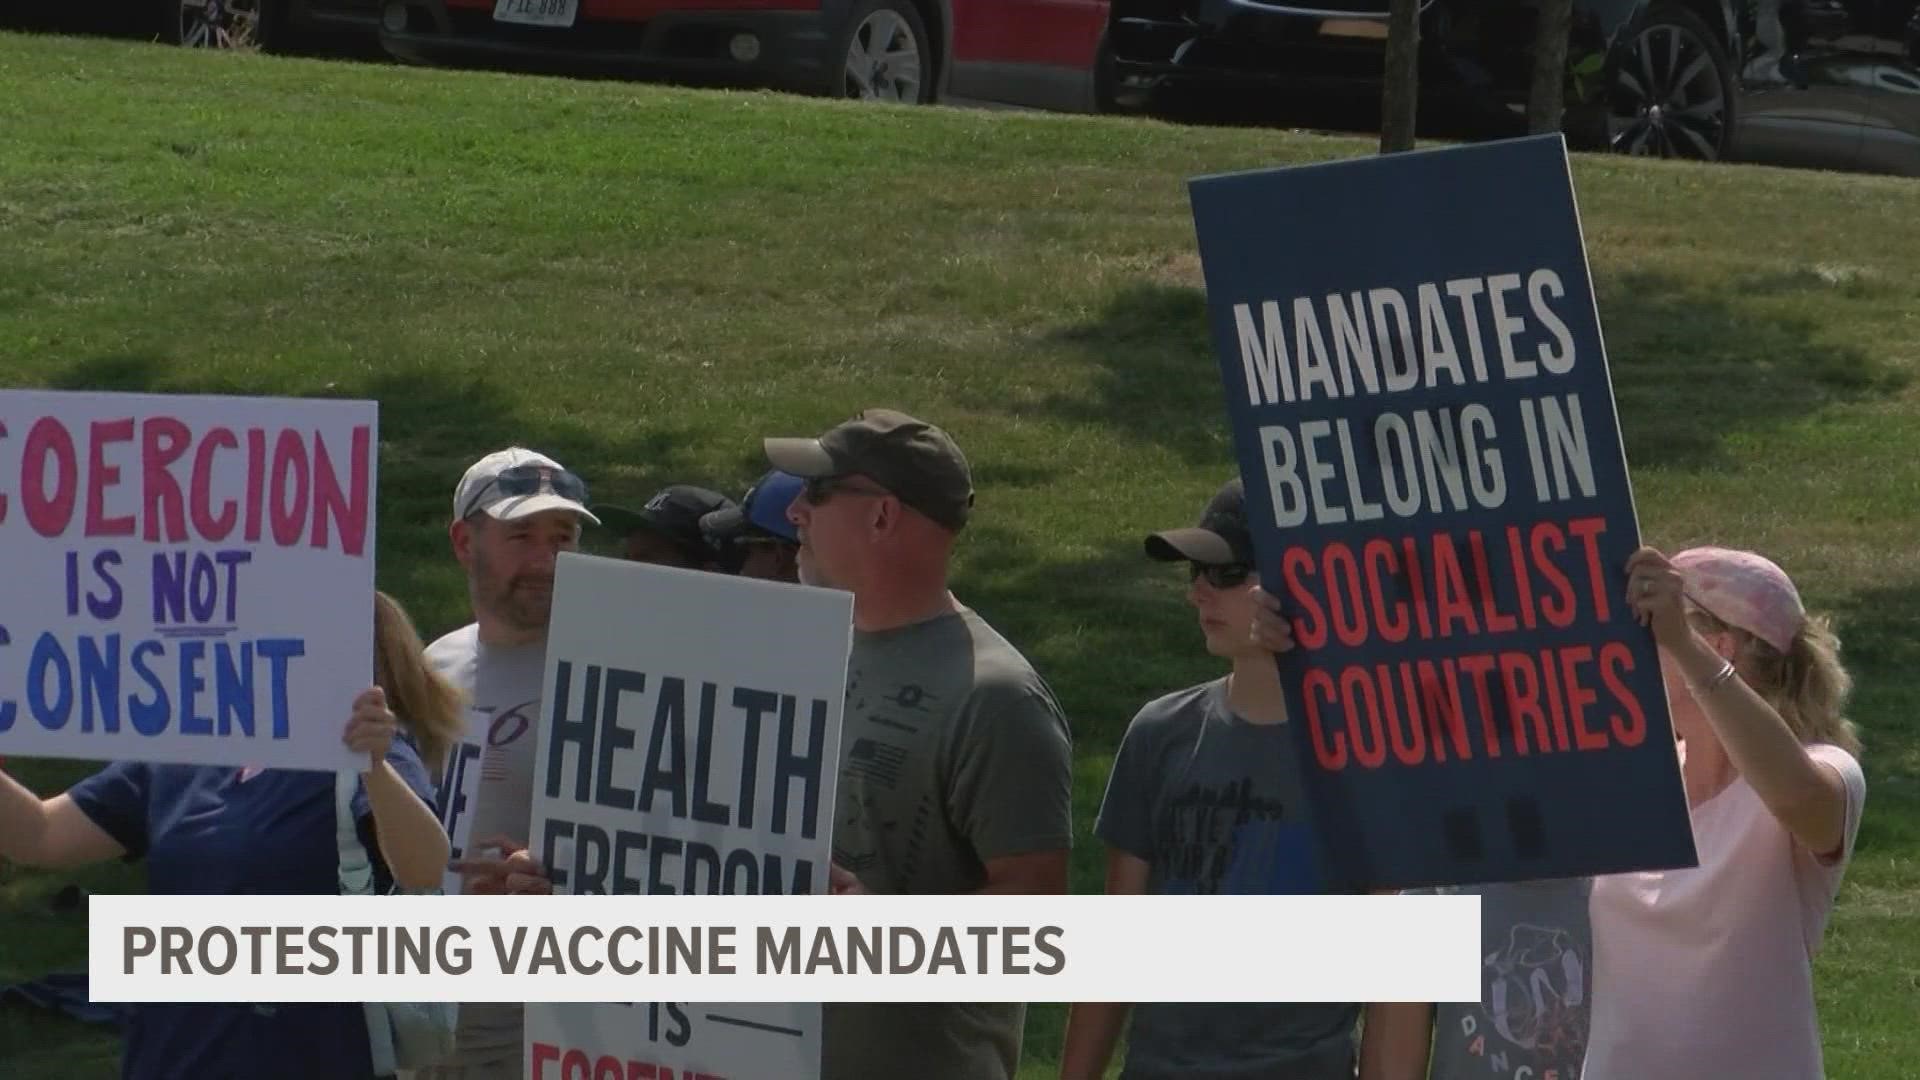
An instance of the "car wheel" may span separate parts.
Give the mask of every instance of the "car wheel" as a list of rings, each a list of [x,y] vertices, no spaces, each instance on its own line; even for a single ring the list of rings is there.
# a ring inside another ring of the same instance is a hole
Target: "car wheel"
[[[163,38],[182,48],[223,48],[240,52],[261,52],[274,49],[280,37],[280,4],[274,0],[167,0],[163,9]]]
[[[857,6],[842,36],[840,75],[834,87],[837,96],[863,100],[920,104],[932,101],[935,76],[930,37],[916,7],[906,0],[878,0]]]
[[[1621,54],[1609,83],[1609,142],[1612,150],[1630,154],[1712,161],[1724,159],[1731,151],[1735,118],[1735,87],[1732,64],[1717,37],[1697,15],[1680,7],[1662,7],[1654,10]]]

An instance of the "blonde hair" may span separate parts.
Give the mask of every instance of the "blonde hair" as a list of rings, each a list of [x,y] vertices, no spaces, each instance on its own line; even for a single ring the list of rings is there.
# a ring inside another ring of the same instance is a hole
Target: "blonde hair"
[[[1840,642],[1828,617],[1808,615],[1785,654],[1756,636],[1696,608],[1690,614],[1695,626],[1704,633],[1731,632],[1738,643],[1734,663],[1743,680],[1784,719],[1791,731],[1804,743],[1831,743],[1858,757],[1861,750],[1857,729],[1843,714],[1854,684],[1840,658]]]
[[[426,663],[424,644],[405,609],[386,593],[375,591],[375,683],[386,692],[388,707],[409,731],[431,776],[438,782],[449,751],[462,737],[463,695]]]

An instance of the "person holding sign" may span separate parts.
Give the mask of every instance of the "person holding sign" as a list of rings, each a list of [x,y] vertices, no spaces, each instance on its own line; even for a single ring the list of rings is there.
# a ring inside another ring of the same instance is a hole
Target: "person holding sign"
[[[1189,603],[1195,608],[1208,652],[1232,664],[1228,675],[1162,697],[1144,706],[1131,722],[1116,756],[1095,830],[1108,847],[1107,891],[1111,894],[1293,894],[1321,892],[1295,749],[1274,658],[1248,638],[1254,611],[1251,591],[1258,581],[1242,483],[1236,477],[1213,496],[1196,527],[1158,532],[1144,541],[1149,558],[1190,565]],[[1354,1037],[1359,1005],[1299,1003],[1247,1004],[1145,1003],[1132,1006],[1124,1080],[1286,1077],[1292,1080],[1351,1080],[1356,1064]],[[1061,1080],[1095,1080],[1104,1075],[1130,1008],[1124,1003],[1079,1003],[1072,1008],[1062,1055]]]
[[[1852,684],[1827,621],[1807,615],[1795,585],[1778,566],[1758,554],[1706,546],[1668,557],[1644,548],[1629,561],[1628,601],[1660,645],[1699,860],[1697,868],[1604,876],[1596,880],[1591,905],[1595,942],[1593,1031],[1582,1080],[1638,1080],[1643,1077],[1818,1077],[1824,1073],[1810,970],[1852,851],[1866,795],[1857,736],[1842,711]]]
[[[463,892],[478,894],[543,894],[552,891],[544,870],[527,850],[539,729],[543,721],[542,685],[557,554],[578,549],[583,522],[600,523],[587,507],[587,484],[547,455],[512,446],[485,456],[468,469],[455,488],[449,536],[456,556],[466,572],[474,622],[437,640],[428,649],[428,659],[470,702],[469,743],[478,739],[479,773],[468,830],[481,851],[461,851],[453,863]],[[462,1003],[453,1058],[415,1073],[415,1080],[522,1076],[523,1005]]]
[[[798,559],[801,582],[853,593],[855,633],[848,675],[831,871],[833,891],[899,894],[1065,893],[1071,837],[1071,736],[1062,710],[1047,684],[1016,648],[948,590],[949,559],[974,503],[970,466],[947,432],[892,410],[869,409],[817,438],[768,438],[765,449],[773,466],[806,481],[788,511],[802,541]],[[824,1005],[823,1080],[914,1077],[918,1080],[1005,1080],[1018,1068],[1025,1009],[1021,1004],[906,1004]]]
[[[1842,711],[1852,684],[1838,657],[1838,641],[1825,620],[1808,615],[1792,580],[1772,561],[1750,552],[1702,546],[1669,558],[1648,547],[1630,557],[1626,601],[1657,641],[1680,753],[1699,865],[1677,870],[1603,875],[1594,879],[1589,904],[1593,941],[1592,1012],[1582,1080],[1638,1080],[1643,1077],[1822,1076],[1823,1064],[1810,970],[1853,848],[1866,793],[1857,735]],[[1277,598],[1262,594],[1253,635],[1264,649],[1288,649],[1294,640]]]
[[[59,869],[121,857],[146,859],[149,891],[160,895],[331,894],[339,890],[334,774],[315,771],[126,762],[114,763],[58,796],[43,800],[0,771],[0,855],[28,865]],[[374,1077],[366,1011],[359,1003],[221,1004],[174,1003],[136,1005],[127,1030],[121,1074],[126,1078],[258,1076],[344,1080]],[[379,684],[357,697],[342,740],[354,753],[370,755],[352,808],[373,867],[375,890],[432,888],[440,883],[449,843],[431,804],[435,790],[411,736],[400,727],[444,732],[449,718],[435,714],[444,698],[436,691],[417,693],[434,682],[417,647],[408,655],[397,623],[376,619]],[[197,952],[187,962],[210,963]]]

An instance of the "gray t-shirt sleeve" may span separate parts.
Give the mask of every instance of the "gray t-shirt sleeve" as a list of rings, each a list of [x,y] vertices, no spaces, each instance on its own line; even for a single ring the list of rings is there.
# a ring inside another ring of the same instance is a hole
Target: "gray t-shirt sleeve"
[[[1156,761],[1163,726],[1153,714],[1153,706],[1141,711],[1129,725],[1114,759],[1102,803],[1094,827],[1095,835],[1107,845],[1146,861],[1152,862],[1152,816],[1159,774]]]
[[[1035,678],[1006,677],[979,681],[964,710],[964,722],[957,726],[948,796],[949,820],[965,835],[981,860],[1072,847],[1072,743],[1065,716],[1049,691]]]

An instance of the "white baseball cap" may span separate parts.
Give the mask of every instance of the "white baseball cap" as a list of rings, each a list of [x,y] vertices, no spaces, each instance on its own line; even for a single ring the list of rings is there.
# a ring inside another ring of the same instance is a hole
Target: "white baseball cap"
[[[585,483],[550,457],[525,448],[515,446],[488,454],[469,468],[455,489],[453,504],[454,520],[461,520],[482,509],[497,520],[509,521],[548,511],[560,510],[574,513],[597,525],[600,520],[586,508],[587,492]]]

